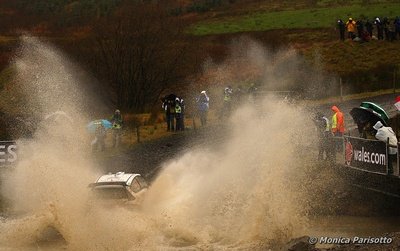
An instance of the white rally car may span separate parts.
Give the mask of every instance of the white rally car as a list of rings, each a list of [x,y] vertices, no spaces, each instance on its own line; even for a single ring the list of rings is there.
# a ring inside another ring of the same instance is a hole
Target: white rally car
[[[144,178],[139,174],[119,172],[115,173],[110,173],[99,177],[96,182],[90,184],[89,187],[91,188],[92,196],[92,200],[96,202],[101,202],[101,204],[110,206],[117,205],[129,205],[135,206],[140,205],[148,188],[148,185]]]

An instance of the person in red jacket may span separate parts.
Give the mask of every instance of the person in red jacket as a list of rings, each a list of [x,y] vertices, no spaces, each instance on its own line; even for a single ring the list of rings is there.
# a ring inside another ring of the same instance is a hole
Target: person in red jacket
[[[340,152],[343,151],[343,144],[342,140],[339,140],[335,137],[342,137],[345,130],[343,113],[341,112],[337,106],[332,106],[331,110],[333,111],[332,121],[331,126],[331,131],[334,136],[333,140],[335,149],[334,152],[334,157],[335,155],[336,157],[336,152]]]
[[[332,108],[331,108],[334,113],[334,115],[332,117],[331,130],[334,135],[335,136],[339,136],[339,137],[343,136],[344,130],[345,132],[344,118],[343,114],[339,109],[337,106],[332,106]]]

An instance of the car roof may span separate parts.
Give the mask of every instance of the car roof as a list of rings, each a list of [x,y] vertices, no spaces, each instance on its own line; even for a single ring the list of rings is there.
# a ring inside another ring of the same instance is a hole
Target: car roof
[[[95,185],[101,185],[98,183],[107,183],[107,185],[110,185],[114,183],[117,184],[125,183],[124,184],[128,185],[126,186],[130,186],[132,182],[135,177],[140,176],[140,174],[129,173],[119,172],[118,172],[113,174],[112,173],[100,176],[95,183],[97,184]]]

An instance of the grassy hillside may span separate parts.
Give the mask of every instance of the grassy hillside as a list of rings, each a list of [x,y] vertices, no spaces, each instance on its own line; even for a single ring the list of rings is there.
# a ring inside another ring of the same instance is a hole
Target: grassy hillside
[[[193,25],[188,32],[199,40],[204,40],[208,50],[216,55],[226,55],[220,52],[231,40],[244,35],[262,43],[268,48],[277,49],[291,47],[297,49],[307,60],[309,64],[334,76],[342,77],[346,89],[351,93],[367,91],[373,91],[392,87],[394,79],[399,86],[400,66],[400,57],[395,52],[400,50],[400,41],[391,42],[374,40],[367,43],[360,43],[347,40],[345,42],[339,41],[339,33],[336,27],[336,20],[340,18],[345,20],[349,17],[356,19],[373,19],[377,16],[393,18],[400,15],[400,2],[387,0],[332,0],[310,1],[271,0],[267,1],[251,1],[247,3],[239,2],[227,8],[214,9],[211,13],[200,15],[198,22]]]
[[[263,31],[275,29],[288,29],[311,28],[318,28],[335,27],[335,22],[338,18],[345,19],[352,17],[356,19],[362,18],[365,19],[367,18],[372,19],[377,16],[393,18],[400,14],[400,3],[381,3],[377,4],[361,5],[357,4],[348,6],[336,6],[316,8],[315,7],[302,9],[278,11],[262,10],[254,10],[254,12],[242,15],[216,17],[208,20],[203,21],[194,25],[190,31],[192,34],[199,35],[230,33],[254,31]]]

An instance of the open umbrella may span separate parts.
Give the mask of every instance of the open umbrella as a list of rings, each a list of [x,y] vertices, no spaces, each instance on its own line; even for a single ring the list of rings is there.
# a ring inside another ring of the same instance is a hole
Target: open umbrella
[[[169,101],[175,102],[176,98],[180,98],[176,95],[171,93],[171,94],[165,96],[161,99],[163,103],[164,102]]]
[[[95,132],[97,127],[101,125],[106,129],[108,129],[112,128],[112,123],[110,121],[103,119],[97,119],[99,120],[90,121],[92,122],[88,123],[87,128],[89,132],[93,133]]]
[[[388,114],[387,114],[383,108],[376,104],[371,102],[362,102],[360,106],[361,108],[365,108],[370,109],[379,114],[382,119],[386,121],[386,123],[388,122],[389,118]]]
[[[364,125],[368,123],[370,123],[372,127],[377,121],[381,121],[383,125],[387,126],[387,122],[386,119],[382,115],[375,111],[369,108],[359,107],[355,108],[353,108],[350,112],[350,114],[357,125]]]

